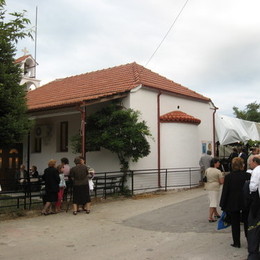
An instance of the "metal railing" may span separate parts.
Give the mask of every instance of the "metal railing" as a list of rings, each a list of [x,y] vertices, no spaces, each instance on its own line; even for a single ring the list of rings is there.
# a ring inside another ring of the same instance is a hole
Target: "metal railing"
[[[157,170],[159,169],[153,169],[139,170],[129,171],[127,181],[125,185],[127,185],[131,191],[131,194],[140,193],[150,191],[158,191],[162,190],[166,191],[169,189],[189,187],[190,188],[199,185],[200,180],[201,176],[200,169],[199,167],[189,167],[185,168],[173,168],[163,169]]]
[[[119,176],[123,178],[124,182],[121,189],[111,189],[120,194],[132,195],[149,192],[161,191],[165,191],[176,188],[191,188],[199,185],[201,178],[200,167],[186,167],[184,168],[152,169],[134,170],[130,170],[123,173],[121,171],[99,172],[95,174],[95,178],[104,180],[103,184],[104,189],[96,187],[95,191],[90,193],[92,197],[102,197],[106,198],[108,196],[115,193],[108,189],[107,186],[112,177]],[[42,203],[41,190],[43,183],[39,178],[39,181],[34,183],[27,179],[23,182],[20,180],[19,184],[14,179],[12,183],[8,180],[0,179],[1,190],[0,193],[0,209],[6,207],[20,207],[20,201],[22,198],[23,204],[22,203],[23,208],[31,208],[31,205],[37,203]],[[3,201],[9,200],[14,202],[9,205],[4,204]]]

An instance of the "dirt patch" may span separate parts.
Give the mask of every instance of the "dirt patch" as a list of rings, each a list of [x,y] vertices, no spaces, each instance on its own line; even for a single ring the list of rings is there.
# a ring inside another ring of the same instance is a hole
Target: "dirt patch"
[[[11,220],[11,219],[24,218],[30,218],[41,215],[39,210],[18,210],[20,211],[7,212],[1,213],[0,216],[0,221]]]

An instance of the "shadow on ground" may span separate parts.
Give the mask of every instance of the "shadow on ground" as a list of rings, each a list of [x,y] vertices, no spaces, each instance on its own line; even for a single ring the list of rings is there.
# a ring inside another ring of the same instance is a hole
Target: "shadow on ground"
[[[164,207],[130,218],[123,221],[122,224],[128,226],[146,230],[165,232],[180,233],[188,232],[205,233],[216,233],[217,222],[213,223],[209,223],[207,220],[208,212],[208,200],[206,195],[204,195],[193,199],[191,199]],[[226,229],[217,232],[230,232],[230,228]]]

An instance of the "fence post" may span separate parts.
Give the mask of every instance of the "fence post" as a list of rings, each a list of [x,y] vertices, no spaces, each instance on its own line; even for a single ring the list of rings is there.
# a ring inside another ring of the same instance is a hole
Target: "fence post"
[[[131,174],[131,193],[133,197],[134,191],[134,174],[132,169]]]
[[[166,168],[165,177],[165,191],[167,191],[168,183],[168,171]]]
[[[105,195],[104,197],[106,200],[106,194],[107,196],[106,192],[107,188],[106,190],[107,177],[107,173],[105,171],[105,187],[104,191]]]
[[[191,188],[191,181],[192,175],[191,177],[192,172],[191,174],[191,168],[189,168],[190,178],[190,190]]]

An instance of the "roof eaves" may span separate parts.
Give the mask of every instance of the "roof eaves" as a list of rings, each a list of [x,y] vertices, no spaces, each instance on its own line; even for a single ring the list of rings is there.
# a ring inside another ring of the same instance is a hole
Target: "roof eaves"
[[[32,106],[28,110],[28,112],[44,111],[63,108],[70,107],[80,104],[84,103],[87,105],[89,105],[100,102],[103,102],[114,99],[125,97],[129,91],[125,91],[127,92],[117,93],[112,93],[105,95],[97,95],[86,98],[79,98],[68,101],[58,102],[54,103],[53,101],[51,104],[45,105],[43,104]]]
[[[202,97],[198,97],[184,94],[175,92],[176,91],[171,91],[156,87],[153,86],[143,85],[143,87],[149,88],[153,89],[158,90],[161,92],[167,93],[173,95],[180,97],[184,97],[192,100],[197,100],[205,102],[211,102],[211,99],[207,97],[205,97],[195,92],[196,94],[201,96]]]

